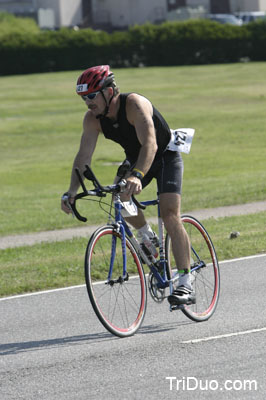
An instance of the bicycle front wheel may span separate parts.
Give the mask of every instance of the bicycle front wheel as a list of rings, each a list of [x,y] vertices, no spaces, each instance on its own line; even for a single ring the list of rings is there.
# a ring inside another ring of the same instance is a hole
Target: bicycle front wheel
[[[120,337],[125,337],[133,335],[140,327],[145,315],[147,299],[147,293],[145,276],[140,258],[129,238],[126,238],[125,254],[126,256],[126,274],[123,270],[123,259],[122,238],[121,234],[115,231],[113,226],[104,226],[96,231],[92,236],[88,244],[85,259],[85,272],[86,284],[90,300],[93,308],[98,318],[105,328],[113,334]]]
[[[220,289],[220,277],[218,260],[216,254],[212,241],[206,230],[200,222],[193,217],[185,215],[182,218],[183,225],[189,237],[191,248],[190,263],[193,289],[196,295],[196,304],[188,305],[181,308],[185,315],[191,319],[198,322],[209,319],[213,314],[216,308],[218,302]],[[171,249],[171,239],[167,234],[166,241],[166,252],[169,271],[175,268],[176,264]]]

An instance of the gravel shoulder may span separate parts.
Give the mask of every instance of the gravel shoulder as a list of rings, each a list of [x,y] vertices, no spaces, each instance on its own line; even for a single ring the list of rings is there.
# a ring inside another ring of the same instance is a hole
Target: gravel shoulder
[[[74,228],[39,232],[35,233],[19,235],[4,236],[0,238],[0,250],[24,246],[30,246],[38,243],[47,242],[63,241],[78,237],[88,237],[93,233],[98,226],[94,225],[84,226]],[[258,213],[266,210],[266,201],[256,202],[215,208],[196,210],[185,213],[191,215],[200,220],[205,220],[211,218],[215,218],[228,217],[238,215],[244,215]],[[156,222],[155,217],[147,220],[151,222]]]

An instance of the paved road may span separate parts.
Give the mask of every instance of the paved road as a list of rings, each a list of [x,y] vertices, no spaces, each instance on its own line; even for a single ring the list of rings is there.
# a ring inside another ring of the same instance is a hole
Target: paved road
[[[0,400],[20,399],[31,400],[65,400],[80,399],[107,400],[202,399],[249,399],[264,400],[266,395],[266,298],[265,294],[266,280],[265,270],[266,262],[266,255],[221,263],[221,297],[216,313],[207,323],[193,323],[180,312],[169,313],[166,302],[159,306],[149,300],[146,318],[138,334],[130,338],[118,339],[107,332],[98,321],[89,305],[85,287],[74,288],[28,296],[0,300],[0,355]],[[180,383],[177,391],[177,379]]]

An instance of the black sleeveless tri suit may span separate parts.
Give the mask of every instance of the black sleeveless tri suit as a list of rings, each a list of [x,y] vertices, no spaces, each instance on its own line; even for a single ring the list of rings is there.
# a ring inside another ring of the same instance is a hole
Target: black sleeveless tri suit
[[[169,192],[181,193],[182,180],[183,164],[181,156],[179,152],[166,151],[166,149],[171,137],[171,133],[168,124],[156,108],[153,106],[153,120],[155,128],[158,149],[150,169],[141,182],[144,188],[153,178],[157,179],[158,190],[160,194]],[[106,117],[101,118],[100,120],[102,131],[105,137],[121,145],[125,152],[127,158],[133,166],[137,160],[141,146],[140,142],[138,140],[134,126],[128,122],[126,112],[126,102],[127,98],[130,93],[120,93],[120,107],[118,112],[117,121],[112,121]]]

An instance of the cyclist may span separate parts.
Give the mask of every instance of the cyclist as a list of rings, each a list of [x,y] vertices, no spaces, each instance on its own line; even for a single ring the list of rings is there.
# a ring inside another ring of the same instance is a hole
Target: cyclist
[[[83,120],[83,133],[81,138],[80,147],[74,161],[69,189],[62,198],[61,207],[64,212],[71,213],[68,202],[72,203],[80,184],[75,173],[76,166],[83,172],[86,164],[90,165],[100,131],[108,139],[116,142],[122,146],[128,159],[133,167],[130,173],[126,178],[127,182],[126,189],[122,200],[127,200],[132,194],[137,195],[154,177],[157,181],[160,202],[160,211],[167,231],[171,238],[174,257],[179,273],[179,286],[167,299],[172,304],[188,304],[195,303],[195,295],[191,285],[190,262],[190,249],[189,240],[180,218],[181,192],[183,169],[183,163],[180,153],[166,150],[171,137],[170,129],[162,116],[147,98],[135,93],[120,93],[115,81],[115,77],[107,64],[86,69],[77,79],[76,92],[81,97],[88,109]],[[131,217],[128,221],[138,232],[138,237],[149,237],[153,244],[157,244],[158,239],[146,221],[143,212],[138,209],[138,215]]]

